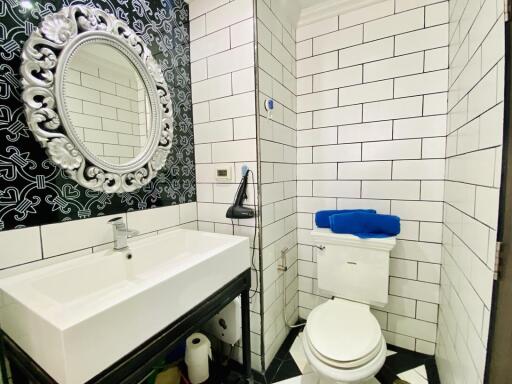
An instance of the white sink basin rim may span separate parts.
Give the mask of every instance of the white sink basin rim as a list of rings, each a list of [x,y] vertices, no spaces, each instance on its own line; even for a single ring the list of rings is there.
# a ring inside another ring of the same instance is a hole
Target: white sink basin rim
[[[107,250],[16,275],[0,280],[3,303],[0,312],[0,323],[3,330],[37,363],[60,384],[81,384],[108,367],[191,309],[245,270],[250,267],[249,244],[247,238],[182,229],[128,243],[131,257],[127,258],[127,251]]]

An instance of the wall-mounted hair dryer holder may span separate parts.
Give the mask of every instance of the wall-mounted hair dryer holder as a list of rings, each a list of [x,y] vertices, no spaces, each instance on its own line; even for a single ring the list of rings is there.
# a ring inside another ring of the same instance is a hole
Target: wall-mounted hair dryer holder
[[[226,213],[226,217],[232,219],[247,219],[252,218],[256,215],[254,209],[244,206],[243,203],[247,198],[247,191],[248,177],[250,170],[248,169],[243,176],[238,188],[235,200],[233,205],[229,207]]]

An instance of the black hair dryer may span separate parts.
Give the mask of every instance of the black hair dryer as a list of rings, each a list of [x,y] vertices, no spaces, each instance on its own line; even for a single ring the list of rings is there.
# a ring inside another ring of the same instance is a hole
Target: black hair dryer
[[[255,214],[253,209],[243,206],[243,201],[247,199],[247,193],[246,193],[248,181],[248,175],[251,170],[247,170],[243,176],[238,188],[235,200],[233,205],[229,207],[226,213],[226,217],[232,219],[244,219],[253,218]]]

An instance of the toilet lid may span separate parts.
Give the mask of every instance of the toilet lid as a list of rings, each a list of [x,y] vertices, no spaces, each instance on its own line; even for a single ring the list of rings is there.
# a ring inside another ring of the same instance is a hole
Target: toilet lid
[[[335,299],[318,306],[309,314],[306,326],[309,340],[316,351],[328,359],[339,362],[345,362],[356,361],[371,354],[381,344],[382,333],[378,322],[366,305],[348,301]]]

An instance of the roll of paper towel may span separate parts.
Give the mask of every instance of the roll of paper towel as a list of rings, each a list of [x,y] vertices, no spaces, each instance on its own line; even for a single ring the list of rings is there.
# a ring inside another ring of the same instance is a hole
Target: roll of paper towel
[[[198,384],[207,380],[209,376],[209,358],[211,358],[211,345],[209,339],[204,334],[198,333],[194,333],[186,339],[185,363],[187,363],[189,379],[192,384]]]

